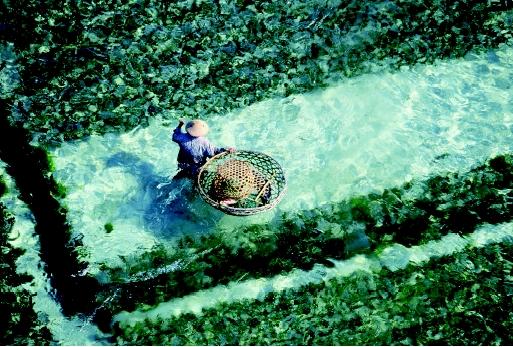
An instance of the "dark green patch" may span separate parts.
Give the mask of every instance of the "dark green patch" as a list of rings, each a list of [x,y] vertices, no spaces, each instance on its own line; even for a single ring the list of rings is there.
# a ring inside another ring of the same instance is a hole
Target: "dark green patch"
[[[108,233],[112,232],[114,228],[112,223],[108,222],[110,223],[106,223],[104,226],[104,230],[105,228],[106,233]]]
[[[48,345],[53,343],[51,332],[46,327],[46,322],[42,317],[35,313],[33,306],[32,294],[21,286],[32,282],[32,277],[26,274],[17,274],[15,263],[18,257],[24,253],[21,250],[13,248],[8,241],[10,231],[14,223],[14,218],[6,209],[4,205],[0,202],[0,267],[1,271],[0,282],[0,345]],[[2,178],[0,176],[0,186],[4,186]],[[0,189],[0,197],[4,194]]]
[[[3,178],[3,177],[0,176],[0,197],[4,195],[7,191],[7,186]]]
[[[15,110],[11,118],[37,134],[40,141],[49,142],[78,138],[94,133],[129,130],[138,125],[146,125],[156,114],[171,119],[182,117],[196,118],[225,113],[260,100],[305,92],[326,85],[330,80],[355,76],[378,69],[397,69],[405,65],[432,63],[438,59],[461,57],[471,50],[495,47],[512,39],[512,12],[494,12],[485,1],[445,0],[371,2],[350,0],[326,1],[188,1],[165,2],[148,0],[113,5],[107,2],[66,1],[42,5],[36,0],[25,0],[23,4],[5,8],[7,21],[3,32],[12,31],[25,34],[10,36],[16,45],[24,86],[15,93]]]
[[[5,100],[0,100],[0,159],[7,164],[6,171],[12,176],[20,193],[19,197],[26,203],[33,213],[36,222],[35,230],[38,235],[41,246],[41,258],[45,263],[52,284],[57,293],[65,313],[88,312],[93,309],[95,302],[94,297],[96,293],[97,285],[96,280],[87,276],[80,275],[88,264],[78,262],[75,251],[82,241],[72,237],[71,229],[66,219],[66,210],[55,197],[63,194],[50,172],[51,165],[48,160],[48,154],[44,149],[30,145],[31,137],[25,129],[10,124],[5,116],[11,109]]]

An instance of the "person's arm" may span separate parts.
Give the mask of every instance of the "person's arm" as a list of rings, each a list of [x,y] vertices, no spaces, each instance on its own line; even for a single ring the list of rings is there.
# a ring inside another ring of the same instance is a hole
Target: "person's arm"
[[[182,129],[182,128],[185,123],[183,119],[181,117],[177,126],[174,130],[173,132],[172,139],[175,142],[179,142],[179,136],[183,134]]]
[[[215,146],[208,142],[206,147],[206,151],[205,155],[208,157],[213,157],[213,156],[223,152],[226,150],[224,148]]]
[[[218,147],[213,145],[209,142],[207,140],[207,144],[205,154],[208,157],[213,157],[213,156],[227,151],[230,152],[230,153],[235,151],[235,148],[231,147],[226,148],[222,147]]]

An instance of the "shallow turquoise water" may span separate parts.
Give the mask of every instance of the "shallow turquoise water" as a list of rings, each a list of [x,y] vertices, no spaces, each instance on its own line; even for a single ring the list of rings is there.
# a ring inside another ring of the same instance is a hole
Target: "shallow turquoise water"
[[[247,218],[228,216],[210,207],[198,198],[189,205],[183,203],[183,191],[170,189],[170,178],[176,171],[177,146],[169,140],[174,124],[158,120],[146,128],[119,135],[93,136],[86,140],[66,143],[53,151],[56,167],[55,177],[69,189],[65,202],[74,231],[84,235],[85,257],[93,263],[121,264],[118,256],[139,253],[158,243],[171,244],[175,237],[184,233],[204,233],[214,227],[230,229],[239,225],[268,221],[286,211],[313,208],[321,204],[402,184],[406,181],[441,172],[464,170],[494,154],[513,150],[513,106],[513,49],[505,46],[501,49],[481,54],[471,54],[463,59],[440,62],[434,65],[405,68],[395,73],[377,73],[339,82],[326,89],[307,94],[266,101],[209,120],[211,127],[210,140],[217,144],[264,152],[274,157],[283,165],[288,181],[288,193],[274,211]],[[103,224],[113,223],[114,230],[107,235]],[[94,265],[88,270],[94,274],[97,270]]]

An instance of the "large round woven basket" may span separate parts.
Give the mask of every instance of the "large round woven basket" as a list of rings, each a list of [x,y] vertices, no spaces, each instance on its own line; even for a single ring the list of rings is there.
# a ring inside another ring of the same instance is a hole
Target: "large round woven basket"
[[[283,196],[286,190],[286,182],[282,168],[275,160],[266,154],[250,151],[237,151],[232,153],[224,152],[209,159],[200,170],[197,179],[197,186],[200,194],[204,200],[212,206],[228,214],[240,216],[247,216],[271,209],[276,206]]]

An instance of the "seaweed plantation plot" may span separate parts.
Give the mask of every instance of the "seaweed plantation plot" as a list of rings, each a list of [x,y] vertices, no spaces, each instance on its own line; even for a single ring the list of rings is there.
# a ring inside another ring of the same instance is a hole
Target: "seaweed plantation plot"
[[[1,5],[2,28],[0,38],[15,42],[20,51],[20,63],[24,68],[23,88],[14,96],[19,109],[9,119],[23,124],[38,134],[40,140],[48,143],[81,137],[96,132],[131,129],[141,124],[145,125],[158,114],[173,119],[180,115],[210,117],[266,99],[311,91],[334,78],[355,76],[377,69],[393,69],[418,63],[431,63],[440,58],[460,57],[472,49],[493,48],[511,39],[512,12],[495,11],[486,0],[364,1],[339,0],[331,1],[171,1],[140,0],[127,2],[49,1],[42,7],[38,1],[26,0],[23,12],[7,3]],[[19,82],[14,72],[8,78]]]
[[[191,186],[172,184],[170,177],[176,172],[175,163],[177,149],[169,138],[174,124],[156,122],[148,127],[120,135],[93,136],[88,140],[66,143],[53,151],[56,179],[68,189],[63,201],[69,209],[68,217],[75,232],[82,235],[85,248],[81,256],[90,263],[89,272],[97,275],[103,263],[122,265],[121,257],[138,254],[158,244],[173,245],[176,239],[184,235],[201,236],[216,228],[229,230],[240,226],[271,221],[285,211],[313,208],[321,204],[398,185],[413,178],[450,171],[464,170],[495,153],[513,151],[511,128],[513,113],[511,79],[513,49],[506,47],[500,50],[479,55],[470,55],[463,59],[391,74],[366,75],[316,93],[263,102],[223,117],[211,118],[212,134],[211,139],[215,142],[268,153],[282,163],[288,180],[288,193],[275,211],[246,219],[226,216],[205,205],[196,195],[190,195]]]
[[[0,1],[0,343],[15,344],[104,345],[112,344],[283,345],[513,344],[512,269],[513,227],[513,14],[510,1],[465,0],[307,1],[155,1],[24,0]],[[200,193],[192,180],[178,179],[194,172],[177,171],[178,147],[171,136],[179,118],[200,118],[208,123],[211,144],[228,149],[199,170]],[[249,154],[267,159],[265,174],[240,159]],[[260,209],[254,215],[236,208]]]
[[[469,247],[484,247],[494,243],[510,241],[513,235],[513,226],[511,222],[497,225],[486,224],[478,228],[475,232],[462,236],[452,233],[433,241],[410,247],[394,244],[369,255],[358,255],[346,260],[340,260],[330,259],[330,266],[315,264],[311,270],[296,269],[276,276],[262,277],[255,279],[240,278],[225,285],[220,285],[204,290],[200,290],[188,295],[159,304],[150,309],[144,306],[139,310],[132,312],[122,312],[114,317],[115,321],[121,325],[131,326],[138,322],[148,319],[164,319],[189,313],[201,315],[202,310],[214,307],[222,303],[229,303],[247,299],[260,300],[273,293],[277,293],[292,288],[299,289],[304,286],[336,278],[350,276],[357,271],[380,271],[383,267],[393,271],[405,268],[410,264],[423,265],[432,258],[449,255],[463,251]]]
[[[78,317],[69,318],[63,315],[61,306],[55,300],[55,291],[51,291],[52,284],[44,270],[44,263],[41,258],[41,246],[35,230],[34,217],[26,204],[18,198],[19,192],[12,178],[5,173],[4,164],[0,162],[0,192],[6,192],[0,195],[0,205],[2,212],[3,223],[0,238],[2,242],[2,250],[10,249],[2,254],[1,267],[7,271],[2,273],[2,292],[1,313],[4,317],[0,339],[4,345],[44,345],[57,343],[93,345],[100,344],[103,336],[93,324]]]
[[[75,233],[82,232],[84,245],[79,257],[90,264],[86,271],[104,284],[97,298],[96,318],[105,329],[116,312],[144,307],[232,281],[277,275],[298,268],[308,270],[316,263],[330,265],[329,258],[343,259],[359,252],[368,252],[394,242],[410,245],[434,240],[450,232],[468,233],[481,223],[496,223],[511,220],[512,165],[510,156],[498,157],[465,173],[470,166],[500,151],[512,151],[510,90],[502,77],[510,76],[511,49],[506,48],[492,53],[468,56],[464,59],[392,74],[365,76],[321,92],[265,102],[232,114],[232,121],[218,126],[219,119],[212,118],[213,140],[219,143],[251,145],[262,151],[272,142],[271,153],[282,162],[289,181],[289,193],[275,212],[247,219],[225,216],[189,194],[191,186],[174,186],[168,177],[173,174],[176,151],[169,139],[172,126],[163,122],[122,135],[93,136],[89,140],[65,144],[53,152],[56,178],[67,187],[66,203]],[[405,181],[416,176],[417,181],[381,194],[373,193]],[[372,104],[364,102],[370,87],[377,84],[384,87],[374,92]],[[258,133],[253,132],[250,114],[259,114]],[[291,127],[273,126],[273,120],[287,118]],[[492,85],[481,74],[490,74],[492,69],[497,82]],[[462,171],[458,174],[444,175],[445,171]],[[323,115],[317,123],[314,115]],[[417,178],[435,175],[423,181]]]
[[[384,268],[375,272],[357,271],[346,277],[327,280],[269,295],[259,300],[243,300],[231,303],[224,303],[202,311],[200,315],[186,314],[176,317],[137,320],[132,323],[121,324],[117,330],[118,344],[175,345],[187,344],[196,345],[251,345],[255,344],[278,345],[282,344],[299,345],[387,345],[462,344],[507,345],[513,342],[511,312],[513,308],[510,297],[513,290],[511,271],[513,266],[511,228],[509,224],[510,240],[502,245],[490,245],[484,248],[469,247],[458,253],[436,257],[420,268],[412,264],[402,270],[394,272]]]

